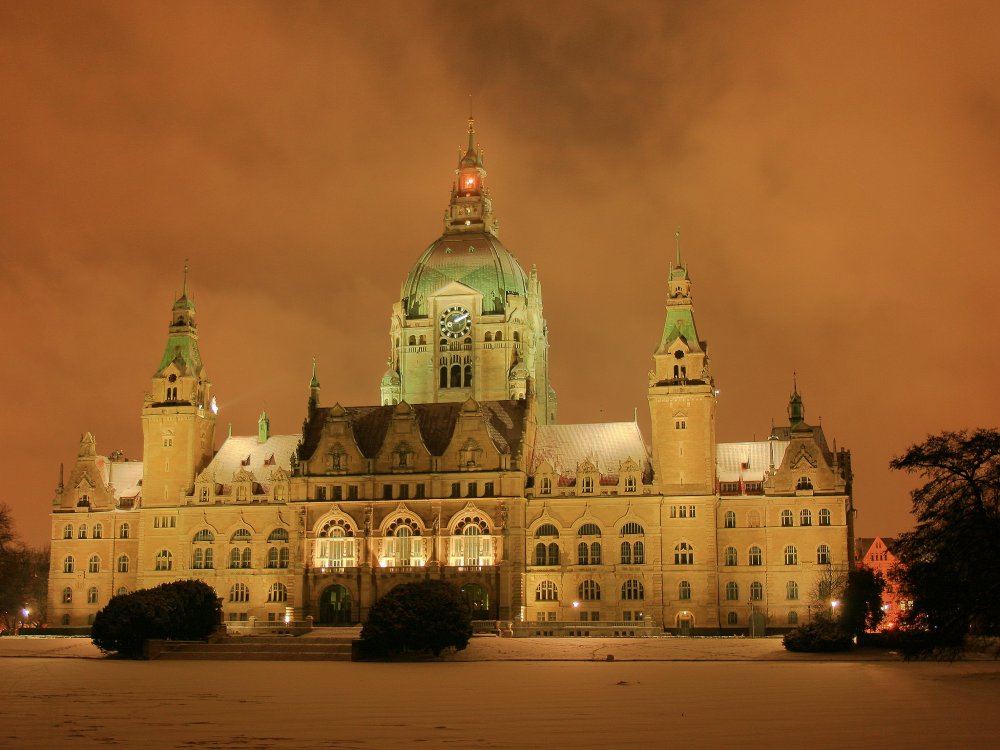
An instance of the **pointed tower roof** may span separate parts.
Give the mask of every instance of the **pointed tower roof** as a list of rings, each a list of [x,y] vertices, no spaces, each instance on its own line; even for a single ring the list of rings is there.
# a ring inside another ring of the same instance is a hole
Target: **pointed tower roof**
[[[691,352],[705,352],[706,344],[699,337],[695,324],[691,292],[691,282],[686,265],[681,265],[680,238],[679,227],[675,233],[676,249],[676,260],[671,263],[669,271],[668,292],[665,321],[660,343],[656,350],[657,354],[664,354],[679,337]]]
[[[320,383],[317,376],[317,364],[315,356],[312,361],[312,373],[310,383],[310,388],[320,388]]]
[[[483,160],[481,148],[477,147],[475,140],[474,118],[470,115],[468,122],[468,144],[464,155],[460,158],[459,165],[459,169],[466,167],[472,167],[483,168]]]
[[[805,413],[803,401],[801,396],[797,390],[797,374],[793,371],[793,391],[789,399],[788,410],[788,414],[790,426],[793,430],[797,428],[806,426],[804,418]]]
[[[185,262],[182,293],[175,301],[172,307],[167,341],[164,352],[154,377],[160,376],[171,363],[175,364],[182,374],[200,378],[204,378],[204,369],[199,350],[195,307],[188,290],[188,266]]]

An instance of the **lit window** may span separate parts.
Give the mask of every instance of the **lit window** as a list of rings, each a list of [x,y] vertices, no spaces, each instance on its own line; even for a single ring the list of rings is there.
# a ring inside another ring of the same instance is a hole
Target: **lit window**
[[[62,603],[67,604],[72,603],[72,597],[73,599],[72,590],[70,587],[64,587],[62,594]]]
[[[548,581],[543,581],[536,587],[535,596],[536,601],[554,601],[558,600],[558,591],[555,583]]]

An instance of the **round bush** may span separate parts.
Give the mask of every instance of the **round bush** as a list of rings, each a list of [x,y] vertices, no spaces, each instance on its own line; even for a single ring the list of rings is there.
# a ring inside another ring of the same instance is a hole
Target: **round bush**
[[[846,634],[833,623],[828,621],[819,620],[802,625],[786,634],[783,639],[783,645],[788,651],[805,652],[832,652],[849,650],[853,644],[851,636]]]
[[[465,649],[472,634],[471,612],[461,591],[453,584],[438,579],[398,585],[374,604],[361,633],[361,650],[363,655],[370,658],[380,658],[431,653],[438,657],[446,648]]]
[[[96,614],[91,633],[93,642],[104,652],[114,652],[130,658],[141,658],[143,654],[143,642],[149,639],[204,640],[217,629],[221,620],[221,603],[214,589],[202,581],[186,580],[163,584],[151,589],[144,589],[128,594],[113,597],[105,607]]]

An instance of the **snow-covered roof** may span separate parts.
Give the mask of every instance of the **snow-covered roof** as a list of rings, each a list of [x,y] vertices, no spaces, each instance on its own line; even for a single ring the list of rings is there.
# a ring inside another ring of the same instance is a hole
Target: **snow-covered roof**
[[[141,491],[143,474],[143,461],[107,461],[103,467],[104,481],[113,485],[115,501],[124,498],[133,499],[139,495]]]
[[[631,458],[644,474],[649,466],[648,453],[638,426],[635,422],[557,425],[539,425],[536,432],[534,446],[529,468],[533,475],[541,463],[547,461],[560,476],[574,477],[580,464],[588,460],[594,464],[602,477],[617,477],[621,463]]]
[[[256,435],[246,436],[231,436],[227,438],[204,471],[205,476],[213,476],[216,483],[229,484],[235,474],[244,469],[255,474],[258,481],[266,481],[273,469],[280,468],[289,473],[291,464],[291,457],[300,439],[300,435],[272,435],[262,444]]]
[[[763,481],[765,473],[772,466],[780,466],[785,452],[789,444],[789,440],[767,440],[761,441],[717,444],[717,477],[720,482],[755,481]]]

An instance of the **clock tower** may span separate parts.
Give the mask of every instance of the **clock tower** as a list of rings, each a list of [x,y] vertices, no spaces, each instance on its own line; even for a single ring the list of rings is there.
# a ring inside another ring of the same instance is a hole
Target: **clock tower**
[[[390,354],[380,388],[381,404],[407,403],[461,402],[471,397],[479,401],[535,398],[539,422],[554,422],[556,413],[556,398],[548,377],[548,332],[542,309],[541,288],[534,267],[528,275],[510,251],[499,240],[499,225],[488,188],[482,148],[476,144],[474,120],[468,119],[467,144],[460,150],[449,202],[444,214],[443,234],[426,249],[405,280],[390,319]]]

